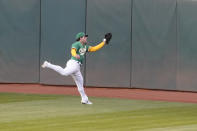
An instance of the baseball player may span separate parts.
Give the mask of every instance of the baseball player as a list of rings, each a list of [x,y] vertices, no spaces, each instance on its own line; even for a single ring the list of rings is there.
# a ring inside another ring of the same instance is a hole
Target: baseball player
[[[91,46],[87,45],[87,41],[88,35],[82,32],[78,33],[75,38],[76,42],[72,44],[71,51],[71,55],[72,55],[70,60],[68,60],[65,68],[63,68],[57,65],[51,64],[50,62],[46,61],[42,64],[42,68],[49,68],[55,71],[64,76],[66,76],[71,75],[74,80],[76,84],[81,97],[81,103],[84,104],[93,104],[88,98],[84,90],[83,79],[82,75],[80,71],[80,68],[82,65],[86,52],[94,52],[100,49],[106,44],[108,44],[111,39],[112,35],[113,34],[109,33],[105,34],[105,37],[102,42],[95,46]]]

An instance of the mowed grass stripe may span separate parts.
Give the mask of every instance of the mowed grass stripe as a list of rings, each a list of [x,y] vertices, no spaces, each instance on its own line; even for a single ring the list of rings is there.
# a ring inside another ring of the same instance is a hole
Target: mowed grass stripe
[[[162,117],[160,119],[158,116],[159,111],[150,111],[152,110],[146,111],[146,109],[144,114],[142,109],[141,111],[134,111],[130,112],[130,111],[111,113],[107,113],[91,115],[86,115],[71,117],[59,117],[47,119],[42,119],[25,122],[26,121],[21,121],[16,123],[12,123],[11,127],[12,125],[15,129],[21,129],[21,125],[25,129],[35,129],[37,130],[46,128],[46,126],[51,128],[48,130],[53,130],[53,127],[55,130],[59,126],[66,129],[78,129],[82,130],[83,128],[85,131],[88,126],[91,130],[99,128],[100,129],[108,129],[113,128],[114,130],[118,129],[129,128],[134,130],[144,129],[148,128],[169,127],[169,126],[173,127],[192,124],[196,124],[196,120],[195,122],[196,116],[193,115],[186,117],[186,120],[183,116],[182,113],[177,113],[177,117],[171,117],[171,115],[166,115],[167,119]],[[156,113],[152,115],[146,115],[146,113]],[[11,126],[7,122],[7,127]],[[187,118],[191,118],[190,119],[189,122]],[[142,116],[144,115],[145,117]]]
[[[57,99],[63,97],[63,95],[43,95],[35,94],[37,95],[33,94],[25,94],[9,93],[0,93],[0,99],[1,97],[0,102],[0,104],[5,103],[21,102],[29,101],[42,100],[48,100]]]
[[[152,101],[137,101],[121,99],[101,98],[92,97],[91,99],[94,103],[94,105],[81,105],[79,102],[79,97],[74,96],[52,95],[35,95],[13,94],[0,94],[0,130],[5,131],[36,131],[41,131],[45,130],[50,131],[66,130],[77,131],[95,131],[99,130],[110,131],[123,131],[132,130],[136,131],[141,130],[161,130],[163,129],[176,130],[183,126],[186,131],[196,129],[197,121],[197,104],[181,103],[166,102]],[[9,96],[9,101],[5,100]],[[5,98],[4,102],[1,98]]]
[[[164,128],[154,128],[142,130],[143,131],[196,131],[197,127],[197,125],[185,125],[187,126],[183,125],[185,126],[176,126]]]

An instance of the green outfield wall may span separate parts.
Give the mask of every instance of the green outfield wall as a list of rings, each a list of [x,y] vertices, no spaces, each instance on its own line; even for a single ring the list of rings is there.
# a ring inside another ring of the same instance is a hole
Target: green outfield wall
[[[39,47],[40,15],[40,0],[0,0],[0,82],[9,83],[39,83]]]
[[[66,65],[67,60],[71,57],[70,53],[71,45],[75,40],[75,36],[77,33],[82,31],[85,32],[85,15],[86,11],[85,9],[86,5],[85,1],[79,0],[41,0],[41,55],[41,62],[42,64],[44,60],[47,60],[52,63],[60,66],[65,67]],[[40,82],[45,84],[62,85],[74,85],[74,82],[70,76],[66,78],[51,70],[45,69],[46,70],[40,69]]]
[[[87,19],[86,26],[87,32],[90,37],[89,41],[91,45],[95,45],[102,41],[103,37],[106,32],[112,32],[113,38],[110,45],[106,46],[101,50],[97,52],[93,53],[88,53],[86,63],[86,83],[88,86],[119,87],[130,87],[131,55],[131,9],[132,5],[131,4],[131,0],[118,1],[110,0],[88,0],[87,5]]]
[[[132,27],[132,73],[131,82],[133,86],[138,87],[144,87],[158,89],[176,89],[176,65],[177,53],[176,30],[176,0],[134,0],[133,3]]]
[[[0,83],[37,83],[55,85],[75,85],[71,77],[63,77],[53,71],[46,69],[44,70],[39,67],[44,60],[65,67],[66,61],[70,59],[70,48],[72,43],[75,42],[75,34],[82,31],[87,33],[89,36],[88,40],[90,45],[94,46],[102,41],[105,33],[112,32],[113,36],[109,46],[105,46],[101,51],[86,54],[86,60],[82,69],[86,86],[109,87],[134,88],[157,89],[191,91],[197,91],[197,36],[197,19],[196,15],[197,9],[197,0],[101,0],[72,0],[68,1],[64,0],[2,0],[0,3]]]

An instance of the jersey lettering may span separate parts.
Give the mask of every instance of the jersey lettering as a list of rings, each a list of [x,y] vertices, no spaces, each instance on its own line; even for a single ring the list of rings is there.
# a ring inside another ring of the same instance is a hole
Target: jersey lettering
[[[84,48],[80,48],[79,51],[80,55],[84,55],[86,52],[86,47]]]

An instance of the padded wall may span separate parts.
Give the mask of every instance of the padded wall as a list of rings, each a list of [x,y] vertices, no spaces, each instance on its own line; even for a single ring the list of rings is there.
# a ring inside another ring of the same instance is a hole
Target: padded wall
[[[178,0],[177,2],[178,7],[177,11],[178,25],[178,52],[179,56],[178,59],[177,78],[177,88],[178,90],[197,91],[197,36],[196,38],[197,30],[197,19],[196,15],[197,11],[197,1],[193,0]]]
[[[103,40],[105,33],[110,32],[114,35],[109,45],[106,46],[102,49],[94,53],[89,53],[86,58],[86,86],[113,87],[130,87],[130,63],[131,57],[130,53],[131,47],[131,42],[130,38],[131,34],[131,0],[118,1],[110,0],[87,0],[87,22],[86,29],[89,36],[89,41],[92,46],[96,45]]]
[[[65,67],[66,63],[70,58],[70,49],[71,45],[75,40],[76,33],[83,31],[89,34],[89,43],[93,46],[102,41],[105,33],[112,32],[113,35],[112,42],[99,51],[94,53],[88,53],[86,61],[82,70],[85,74],[85,81],[87,86],[110,87],[132,87],[154,89],[179,90],[188,91],[197,91],[196,69],[197,65],[197,47],[196,43],[197,25],[196,27],[197,19],[196,15],[197,9],[197,0],[116,0],[87,0],[87,11],[86,8],[86,0],[82,1],[78,0],[67,1],[63,0],[0,0],[0,83],[41,83],[55,85],[75,85],[71,77],[64,77],[53,71],[48,69],[41,69],[40,65],[46,60],[58,65]]]
[[[132,35],[132,75],[131,80],[132,87],[144,88],[159,89],[167,89],[172,90],[176,89],[176,63],[177,55],[176,32],[176,1],[174,0],[133,0]]]
[[[39,43],[40,9],[40,0],[1,0],[0,3],[0,82],[13,83],[39,83]]]
[[[42,29],[41,42],[41,62],[42,64],[44,60],[47,60],[52,63],[60,66],[65,67],[66,65],[67,60],[69,60],[71,56],[70,54],[71,44],[76,41],[75,40],[75,36],[78,32],[85,31],[85,1],[77,0],[72,0],[68,1],[64,0],[42,0],[41,7],[42,7],[41,14],[42,26],[41,31]],[[59,74],[49,69],[41,69],[40,76],[41,77],[40,82],[45,84],[62,85],[74,85],[74,82],[70,76],[66,77]]]

